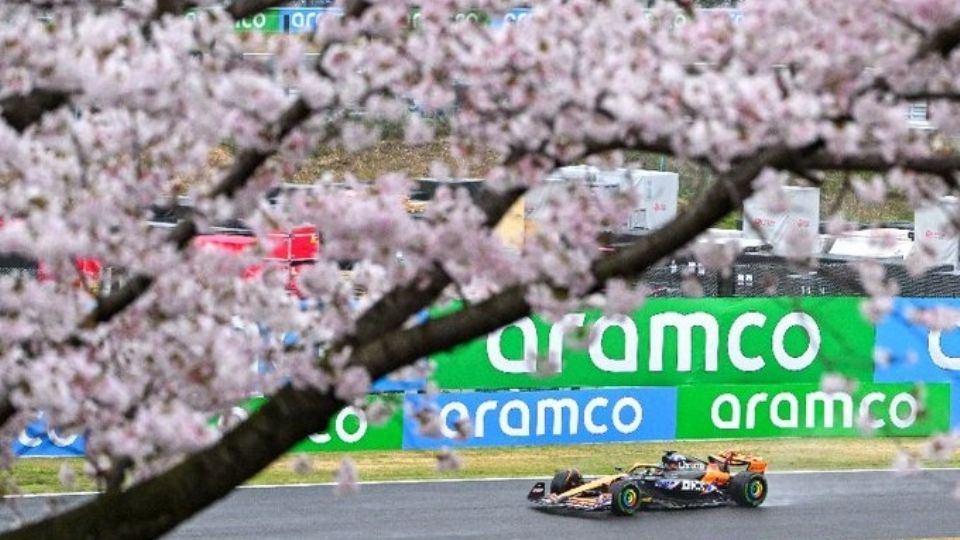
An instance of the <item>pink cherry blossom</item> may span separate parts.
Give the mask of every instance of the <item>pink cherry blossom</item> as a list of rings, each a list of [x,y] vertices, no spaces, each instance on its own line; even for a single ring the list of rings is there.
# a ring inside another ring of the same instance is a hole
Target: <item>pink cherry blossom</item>
[[[857,381],[851,379],[839,373],[825,373],[821,376],[820,385],[820,389],[824,392],[829,394],[838,393],[845,393],[849,394],[855,392],[858,386]]]
[[[369,392],[371,380],[369,374],[366,369],[358,366],[351,366],[344,371],[339,377],[335,390],[335,394],[337,398],[346,402],[352,402],[364,396]]]
[[[358,468],[354,460],[347,456],[342,459],[336,472],[335,479],[336,483],[334,491],[337,496],[343,496],[355,494],[359,491],[359,473]]]
[[[928,309],[915,309],[910,311],[906,314],[908,319],[916,324],[930,329],[939,331],[950,330],[960,325],[960,310],[953,309],[943,306],[936,306]]]
[[[899,450],[896,454],[893,461],[892,466],[895,473],[902,476],[913,474],[919,471],[920,467],[919,459],[912,453],[905,450]]]
[[[457,471],[463,468],[463,461],[461,457],[450,449],[445,448],[436,454],[436,467],[439,472],[444,472]]]
[[[377,426],[385,424],[394,413],[394,408],[387,403],[385,399],[375,399],[364,407],[364,415],[369,424]]]
[[[873,417],[868,411],[863,411],[856,417],[856,427],[865,437],[872,437],[875,433],[878,420]]]
[[[469,417],[464,416],[458,419],[454,424],[454,428],[457,434],[457,438],[462,440],[473,436],[474,432],[474,425]]]
[[[617,279],[613,280],[608,280],[606,285],[605,306],[605,310],[609,313],[628,315],[641,308],[647,297],[650,293],[650,288],[643,284],[630,285],[624,280]]]
[[[72,466],[67,463],[62,463],[58,473],[58,479],[61,485],[67,488],[72,488],[75,486],[76,478],[76,474]]]
[[[704,296],[704,289],[698,278],[693,274],[688,274],[682,278],[681,288],[683,295],[689,297],[700,297]]]
[[[923,454],[926,459],[937,461],[947,461],[951,459],[955,453],[957,448],[957,438],[956,434],[937,434],[929,439],[924,446],[923,450]]]
[[[313,466],[309,457],[303,454],[296,455],[291,463],[291,470],[296,474],[300,476],[305,476],[309,474],[313,471]]]

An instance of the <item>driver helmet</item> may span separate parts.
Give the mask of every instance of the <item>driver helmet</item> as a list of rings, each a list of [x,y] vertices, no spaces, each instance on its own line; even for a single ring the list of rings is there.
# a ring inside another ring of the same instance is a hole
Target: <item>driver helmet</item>
[[[673,451],[668,451],[662,456],[662,461],[665,468],[673,470],[681,468],[681,466],[687,462],[687,458],[684,456]]]

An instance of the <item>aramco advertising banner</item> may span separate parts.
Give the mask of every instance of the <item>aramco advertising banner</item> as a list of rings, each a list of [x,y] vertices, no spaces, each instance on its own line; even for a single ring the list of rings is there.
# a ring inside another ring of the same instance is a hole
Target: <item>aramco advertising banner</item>
[[[434,378],[441,389],[482,389],[659,386],[702,384],[818,383],[824,373],[836,372],[861,381],[873,381],[874,327],[860,314],[860,299],[844,297],[814,298],[753,298],[651,299],[630,316],[606,315],[599,311],[566,314],[560,321],[550,322],[535,316],[523,319],[485,337],[431,357],[438,363]],[[549,377],[538,376],[536,364],[552,358],[559,372]],[[456,309],[435,310],[435,318]]]
[[[293,447],[292,452],[339,452],[361,450],[387,450],[400,449],[402,445],[403,417],[403,399],[401,395],[368,396],[367,402],[383,401],[392,411],[384,421],[375,422],[368,419],[363,409],[351,406],[343,408],[332,418],[326,431],[313,434]],[[245,405],[244,410],[253,412],[263,404],[265,398],[258,398]]]
[[[325,17],[341,17],[343,12],[339,7],[329,5],[322,7],[280,7],[267,9],[256,15],[244,18],[235,23],[236,32],[289,33],[315,32],[321,20]],[[479,10],[463,10],[452,17],[453,22],[465,22],[485,25],[496,29],[521,23],[532,14],[530,8],[522,7],[515,7],[501,12],[486,12]],[[743,20],[743,11],[736,9],[698,9],[698,16],[725,18],[738,25]],[[666,19],[659,19],[653,11],[647,10],[647,18],[655,25],[669,25],[674,28],[680,28],[690,22],[690,17],[684,13],[677,13]],[[418,8],[413,8],[408,12],[407,25],[413,28],[421,27],[423,17]],[[196,10],[187,15],[196,18]]]
[[[951,427],[960,429],[960,394],[957,390],[960,383],[960,330],[955,323],[946,328],[936,329],[927,328],[914,322],[917,314],[925,310],[945,310],[943,319],[960,321],[959,317],[951,316],[949,312],[960,313],[960,299],[910,298],[897,298],[890,313],[878,322],[876,330],[876,350],[877,364],[874,381],[880,382],[927,383],[949,383],[952,389],[951,402]]]
[[[402,448],[403,416],[403,395],[370,396],[367,402],[384,401],[392,411],[384,421],[374,422],[368,419],[363,409],[351,406],[341,409],[331,420],[327,430],[310,435],[292,448],[292,452],[342,452],[362,450],[394,450]],[[25,457],[64,457],[85,455],[85,437],[81,434],[65,434],[49,428],[41,415],[30,424],[13,443],[13,450],[17,455]],[[247,417],[265,403],[265,398],[254,398],[243,404],[233,407],[229,414],[213,418],[210,425],[222,431]]]
[[[427,449],[449,447],[521,446],[669,440],[675,437],[676,403],[677,390],[673,388],[624,388],[569,391],[463,392],[442,393],[431,403],[423,403],[421,395],[407,395],[407,408],[414,411],[432,407],[439,416],[440,433],[424,434],[419,422],[409,415],[404,420],[403,447],[407,449]],[[473,427],[472,436],[460,438],[454,426],[463,418],[469,419]]]
[[[323,19],[327,17],[340,17],[344,13],[340,7],[277,7],[267,9],[255,15],[238,20],[234,25],[235,31],[243,33],[249,32],[264,33],[296,33],[315,32]],[[514,8],[501,13],[488,13],[478,10],[467,10],[456,14],[453,18],[453,22],[467,22],[486,25],[495,28],[516,24],[523,21],[528,15],[530,10],[526,8]],[[422,17],[418,8],[409,11],[407,25],[417,29],[422,23]],[[193,10],[186,17],[196,19],[198,12]]]
[[[85,452],[85,438],[79,434],[62,433],[48,427],[41,414],[22,431],[13,443],[13,450],[16,455],[26,457],[59,457],[82,456]]]
[[[809,298],[703,299],[651,299],[630,317],[605,315],[597,310],[568,314],[555,324],[536,317],[521,320],[490,335],[433,357],[438,366],[433,377],[442,392],[428,398],[422,391],[423,381],[393,381],[376,387],[369,401],[384,401],[392,410],[381,423],[368,420],[362,408],[346,407],[332,419],[326,431],[311,435],[292,449],[297,452],[331,452],[459,447],[516,446],[720,438],[891,436],[925,436],[960,428],[960,326],[951,323],[950,309],[960,313],[960,299],[896,299],[891,313],[874,326],[860,315],[861,298],[813,297]],[[20,456],[64,456],[84,454],[84,436],[51,430],[40,417],[21,433],[12,448]],[[855,381],[851,392],[824,393],[820,384],[822,374],[838,372]],[[228,417],[211,420],[222,429],[248,415],[265,401],[259,397],[233,409]],[[559,372],[549,377],[537,376],[533,359],[557,358]],[[932,309],[945,310],[934,330],[918,323],[918,315]],[[429,411],[437,420],[439,429],[425,430],[411,413]],[[474,430],[470,436],[462,438],[455,425],[468,417]],[[456,311],[456,305],[431,312],[433,319]]]
[[[681,439],[797,437],[855,437],[870,434],[878,436],[924,436],[950,430],[950,387],[945,384],[929,384],[921,387],[914,384],[882,384],[860,383],[853,392],[823,392],[818,384],[686,386],[678,388],[678,412],[676,438]]]
[[[292,452],[343,452],[377,450],[535,446],[682,440],[795,437],[927,436],[950,430],[950,385],[940,382],[922,386],[894,383],[865,383],[852,392],[823,392],[817,384],[753,385],[687,385],[674,388],[655,387],[540,391],[444,392],[430,398],[416,392],[392,398],[393,411],[381,425],[367,419],[362,409],[346,407],[335,416],[327,431],[312,435],[292,448]],[[63,437],[36,424],[14,446],[18,454],[25,456],[78,456],[83,454],[83,436]],[[438,425],[431,428],[417,420],[422,411],[431,411]],[[472,427],[466,434],[458,430],[458,422],[468,418]]]

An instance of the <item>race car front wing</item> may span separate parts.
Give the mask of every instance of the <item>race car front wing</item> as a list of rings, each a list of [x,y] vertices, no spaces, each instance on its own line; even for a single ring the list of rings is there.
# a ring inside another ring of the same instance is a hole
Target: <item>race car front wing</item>
[[[537,507],[546,510],[570,510],[582,512],[600,512],[609,511],[611,506],[611,498],[609,494],[603,493],[593,496],[560,497],[554,494],[547,494],[545,482],[537,482],[528,494],[527,499]]]

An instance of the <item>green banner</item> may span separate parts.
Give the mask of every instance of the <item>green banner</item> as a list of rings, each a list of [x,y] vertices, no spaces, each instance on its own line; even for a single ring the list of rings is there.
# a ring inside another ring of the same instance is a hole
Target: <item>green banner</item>
[[[795,436],[813,437],[860,436],[872,431],[876,436],[925,436],[948,431],[950,427],[950,386],[944,382],[919,386],[911,384],[862,384],[852,393],[824,393],[817,384],[685,386],[679,388],[678,398],[677,439],[790,437]]]
[[[403,426],[403,395],[380,395],[367,397],[368,402],[382,401],[393,410],[384,424],[375,425],[368,421],[363,411],[354,407],[347,407],[338,412],[331,421],[329,428],[326,432],[312,435],[292,448],[291,452],[337,452],[363,450],[390,450],[402,448]],[[244,404],[243,409],[249,413],[255,411],[266,402],[266,398],[255,398]]]
[[[433,356],[437,364],[435,380],[442,389],[491,389],[628,386],[669,386],[696,383],[757,383],[818,382],[824,372],[838,372],[856,380],[871,381],[873,377],[874,327],[861,316],[859,305],[862,299],[842,297],[812,298],[753,298],[651,299],[630,317],[604,316],[598,311],[570,314],[553,324],[536,317],[523,319],[485,337]],[[541,364],[550,359],[559,364],[560,372],[549,377],[538,377],[532,358],[537,356]],[[571,337],[588,343],[590,334],[598,336],[590,346],[571,347]],[[455,306],[431,313],[436,318],[459,308]]]
[[[234,27],[235,31],[240,32],[277,33],[285,32],[281,20],[281,12],[277,9],[269,9],[250,17],[243,18],[235,22]]]
[[[275,33],[296,33],[316,31],[320,20],[325,17],[340,17],[343,9],[333,6],[325,7],[279,7],[269,8],[259,13],[236,21],[234,28],[236,32]],[[451,22],[465,22],[496,27],[515,24],[528,16],[530,8],[514,8],[503,12],[494,13],[476,9],[465,9],[451,16]],[[414,7],[409,10],[406,23],[410,29],[420,28],[422,22],[422,15],[418,7]],[[201,9],[195,9],[187,12],[187,18],[195,18]]]
[[[282,22],[282,11],[277,8],[270,8],[255,15],[237,20],[234,24],[234,31],[242,33],[248,32],[267,33],[281,33],[285,31]],[[197,8],[187,12],[186,17],[191,20],[195,20],[197,16],[201,11]]]

